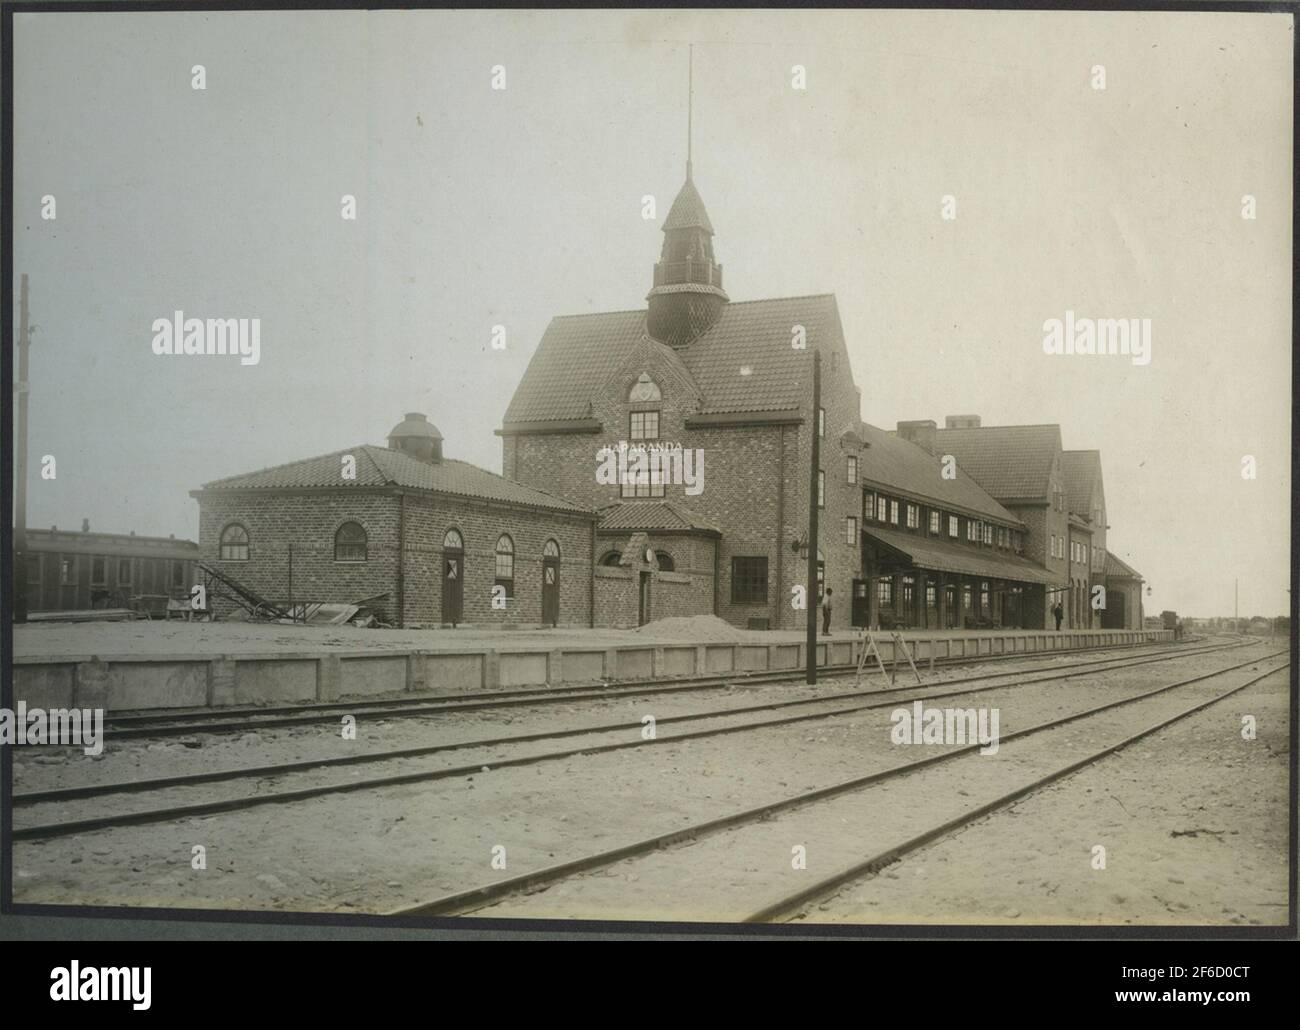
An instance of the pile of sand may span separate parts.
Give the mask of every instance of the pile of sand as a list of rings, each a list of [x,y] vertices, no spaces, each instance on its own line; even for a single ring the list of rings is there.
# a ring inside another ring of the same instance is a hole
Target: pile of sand
[[[713,642],[744,642],[752,639],[752,632],[740,629],[713,614],[690,617],[674,617],[657,620],[640,627],[638,633],[684,641]]]

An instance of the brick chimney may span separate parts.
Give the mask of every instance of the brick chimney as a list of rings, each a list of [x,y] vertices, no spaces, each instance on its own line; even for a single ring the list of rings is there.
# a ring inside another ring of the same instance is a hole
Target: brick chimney
[[[921,447],[931,454],[936,452],[936,438],[937,426],[935,420],[913,420],[897,422],[897,435],[901,438],[909,441]]]
[[[965,415],[952,415],[946,416],[945,423],[945,429],[960,429],[981,428],[981,419],[979,415],[969,414]]]
[[[88,518],[83,518],[82,525],[82,532],[90,532],[90,524]]]

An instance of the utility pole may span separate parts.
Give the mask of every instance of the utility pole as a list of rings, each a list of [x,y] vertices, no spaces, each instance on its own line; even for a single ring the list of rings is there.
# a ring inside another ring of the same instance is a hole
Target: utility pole
[[[821,365],[820,351],[813,349],[813,393],[811,431],[811,458],[809,480],[809,507],[807,577],[806,664],[806,682],[811,685],[817,682],[817,598],[819,494]]]
[[[1234,632],[1240,635],[1239,612],[1239,607],[1238,603],[1239,593],[1238,588],[1239,580],[1234,578]]]
[[[21,278],[20,312],[19,359],[18,374],[14,386],[17,397],[16,469],[13,584],[14,588],[13,619],[14,623],[26,623],[28,614],[28,566],[26,532],[27,512],[26,498],[27,473],[28,402],[29,398],[28,377],[29,324],[28,291],[28,276],[24,273]]]

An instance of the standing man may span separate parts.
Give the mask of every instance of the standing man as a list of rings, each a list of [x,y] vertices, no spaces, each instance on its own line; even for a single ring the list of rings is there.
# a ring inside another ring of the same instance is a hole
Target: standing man
[[[831,597],[833,590],[828,586],[824,593],[822,602],[823,622],[823,635],[831,635],[830,630],[830,624],[832,612],[832,602]]]
[[[1059,600],[1058,601],[1052,610],[1055,620],[1056,631],[1060,631],[1064,614],[1062,605]]]

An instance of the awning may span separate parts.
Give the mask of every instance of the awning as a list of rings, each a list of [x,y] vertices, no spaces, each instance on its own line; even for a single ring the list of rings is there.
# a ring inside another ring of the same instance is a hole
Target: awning
[[[992,548],[966,546],[935,537],[873,527],[862,530],[863,536],[881,547],[901,563],[909,564],[921,569],[959,574],[988,579],[1000,579],[1023,583],[1050,585],[1055,580],[1049,571],[1022,557]]]

